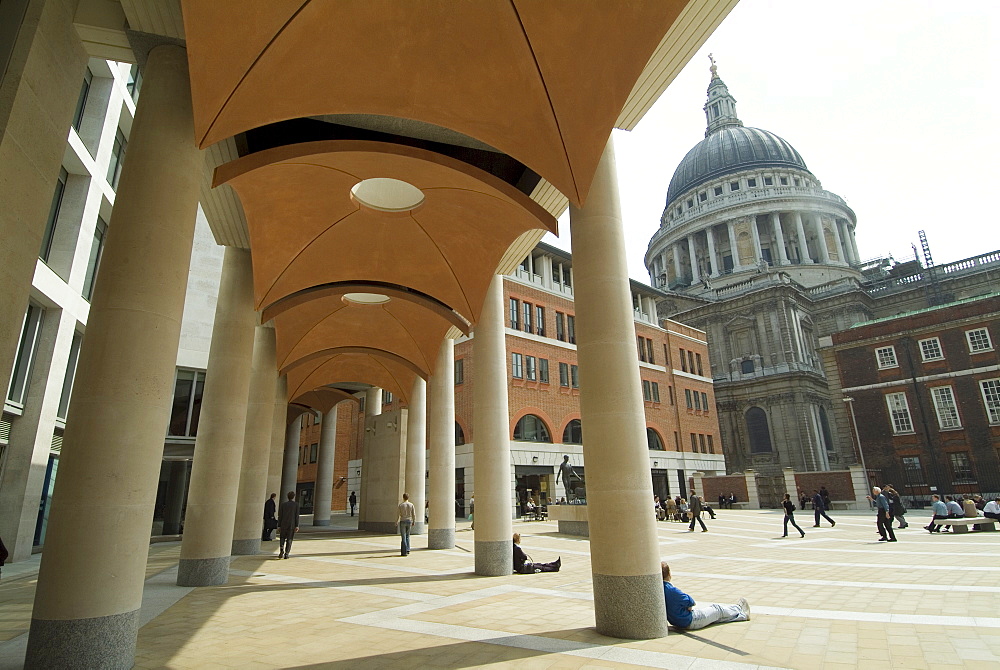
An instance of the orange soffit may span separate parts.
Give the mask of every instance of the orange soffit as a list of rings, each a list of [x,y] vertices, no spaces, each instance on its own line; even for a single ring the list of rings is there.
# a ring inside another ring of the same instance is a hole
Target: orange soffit
[[[228,183],[237,191],[246,214],[253,256],[255,304],[259,310],[316,287],[349,283],[400,287],[438,305],[445,315],[450,309],[470,323],[477,322],[492,276],[507,249],[522,233],[539,229],[557,232],[557,221],[529,197],[501,179],[458,160],[418,148],[380,142],[335,140],[290,145],[254,153],[216,169],[214,185]]]
[[[506,0],[402,2],[398,0],[271,0],[262,3],[243,0],[182,0],[194,109],[197,142],[202,148],[245,131],[288,119],[341,114],[362,114],[414,120],[457,131],[515,158],[555,186],[578,206],[583,203],[610,132],[640,74],[688,1],[684,0],[625,0],[584,2],[580,0]]]
[[[292,399],[325,386],[341,383],[365,383],[380,387],[401,398],[404,404],[408,403],[409,392],[417,375],[411,370],[400,363],[377,356],[360,353],[335,353],[288,370],[288,398]]]

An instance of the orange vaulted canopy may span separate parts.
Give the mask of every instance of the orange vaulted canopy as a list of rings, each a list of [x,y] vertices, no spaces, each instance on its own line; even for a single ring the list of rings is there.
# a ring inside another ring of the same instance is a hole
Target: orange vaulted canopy
[[[504,252],[524,232],[539,228],[557,232],[557,221],[529,197],[507,183],[464,162],[422,149],[380,142],[333,140],[289,145],[255,153],[217,168],[214,184],[229,183],[238,193],[247,217],[253,260],[256,308],[261,309],[320,286],[348,282],[362,282],[406,289],[474,324],[478,320],[487,289]],[[364,205],[351,193],[362,181],[398,180],[415,187],[418,201],[412,208],[389,212]]]
[[[542,176],[578,205],[583,203],[609,134],[643,68],[688,1],[684,0],[505,0],[401,2],[397,0],[271,0],[262,3],[243,0],[182,0],[191,77],[197,142],[201,148],[254,128],[287,119],[336,114],[367,114],[416,120],[457,131],[502,151]]]

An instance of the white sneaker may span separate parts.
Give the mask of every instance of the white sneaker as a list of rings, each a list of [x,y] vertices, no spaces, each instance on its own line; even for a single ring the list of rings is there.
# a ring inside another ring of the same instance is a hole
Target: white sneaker
[[[737,603],[737,606],[742,610],[746,617],[746,620],[750,620],[750,608],[748,602],[745,598],[740,598]]]

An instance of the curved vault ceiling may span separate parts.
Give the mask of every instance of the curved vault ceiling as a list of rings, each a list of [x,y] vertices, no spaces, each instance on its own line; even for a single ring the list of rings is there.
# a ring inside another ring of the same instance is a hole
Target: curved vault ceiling
[[[643,69],[688,0],[636,0],[609,2],[580,2],[576,0],[461,2],[434,0],[407,3],[396,0],[273,0],[257,3],[242,0],[182,1],[198,144],[205,147],[248,130],[286,119],[335,114],[368,114],[417,120],[460,132],[513,157],[550,182],[577,205],[583,203],[607,139]]]
[[[352,382],[361,381],[391,392],[401,398],[404,404],[408,403],[410,390],[417,375],[413,370],[399,362],[377,355],[349,352],[336,352],[291,368],[287,373],[289,399],[297,398],[328,384],[336,382]]]
[[[325,414],[342,401],[349,400],[359,403],[359,399],[351,394],[339,389],[327,387],[322,387],[301,394],[289,400],[293,404],[302,405],[316,410]]]

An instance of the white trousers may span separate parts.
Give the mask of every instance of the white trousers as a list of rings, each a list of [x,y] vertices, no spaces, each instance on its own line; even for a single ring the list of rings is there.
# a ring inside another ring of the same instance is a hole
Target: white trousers
[[[714,623],[724,623],[747,620],[746,615],[741,608],[736,605],[722,605],[712,604],[697,606],[691,611],[692,617],[692,623],[685,630],[695,630],[703,628]]]

